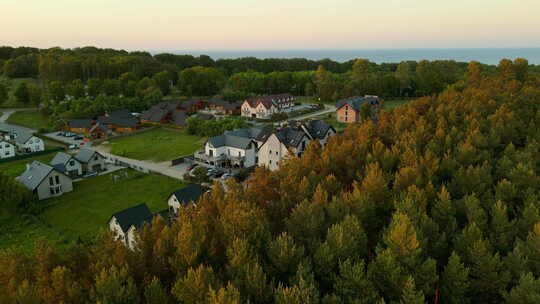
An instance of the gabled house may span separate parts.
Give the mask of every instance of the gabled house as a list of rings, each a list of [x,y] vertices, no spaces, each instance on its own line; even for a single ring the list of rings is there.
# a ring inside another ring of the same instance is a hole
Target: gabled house
[[[0,139],[0,159],[13,157],[16,155],[15,152],[15,146],[6,140],[3,140],[1,136]]]
[[[64,152],[60,152],[55,155],[55,157],[51,160],[50,165],[61,172],[71,177],[71,178],[75,178],[83,174],[83,164],[73,156]]]
[[[218,97],[214,97],[208,101],[208,108],[215,111],[217,113],[224,115],[237,115],[241,113],[242,102],[241,101],[233,102],[229,102],[222,99]]]
[[[84,134],[88,133],[94,124],[94,121],[90,119],[73,119],[71,120],[70,120],[65,128],[68,131],[78,133],[84,133]]]
[[[136,247],[137,241],[136,231],[142,227],[146,223],[150,224],[153,218],[153,216],[146,204],[142,204],[135,206],[116,213],[112,215],[108,222],[109,228],[113,234],[115,239],[123,242],[128,248],[133,249]]]
[[[271,170],[279,169],[280,160],[290,157],[301,157],[311,141],[316,140],[323,146],[326,144],[330,136],[336,134],[335,129],[323,121],[319,120],[315,120],[307,123],[291,121],[288,126],[275,130],[260,147],[258,153],[258,165],[267,167]]]
[[[242,103],[241,110],[241,115],[245,117],[260,118],[269,118],[272,114],[279,113],[286,109],[290,108],[294,106],[295,98],[290,94],[280,94],[278,95],[273,95],[258,97],[247,99]]]
[[[42,200],[61,195],[64,193],[71,192],[73,189],[72,179],[62,172],[52,167],[37,161],[35,161],[27,165],[26,171],[16,179],[23,184],[26,188],[35,193],[39,200]]]
[[[227,167],[248,168],[257,165],[257,153],[259,145],[263,142],[270,133],[271,127],[254,127],[256,128],[240,129],[226,132],[222,135],[209,138],[204,146],[204,150],[196,153],[194,156],[197,161],[213,166],[220,167]]]
[[[139,120],[134,116],[127,110],[117,110],[99,117],[98,116],[97,123],[105,126],[109,129],[119,133],[127,133],[135,131],[140,128]]]
[[[206,191],[201,185],[193,184],[178,190],[174,192],[169,196],[168,201],[169,208],[173,210],[174,214],[177,214],[180,207],[187,204],[191,202],[196,202]]]
[[[183,108],[181,103],[162,102],[153,106],[149,109],[141,114],[141,122],[146,123],[172,124],[178,126],[185,126],[187,117],[188,117],[185,109]]]
[[[181,101],[183,102],[178,102],[179,106],[180,109],[185,111],[189,113],[193,113],[203,109],[205,108],[205,104],[202,100],[198,99],[189,99],[191,100]]]
[[[45,149],[44,141],[40,138],[29,133],[25,132],[18,132],[15,138],[15,143],[19,151],[26,153],[31,153],[35,152],[44,151]]]
[[[364,106],[369,108],[371,115],[375,115],[381,109],[382,102],[378,96],[367,95],[363,97],[358,96],[340,100],[336,104],[336,111],[337,121],[345,123],[353,123],[360,122],[362,119],[361,111]]]
[[[96,123],[89,131],[88,134],[91,138],[98,139],[106,138],[112,134],[112,130],[110,129],[105,125],[100,123]]]
[[[83,174],[94,173],[94,172],[98,173],[102,171],[106,170],[105,156],[94,150],[88,149],[82,149],[73,157],[82,164],[82,170]]]

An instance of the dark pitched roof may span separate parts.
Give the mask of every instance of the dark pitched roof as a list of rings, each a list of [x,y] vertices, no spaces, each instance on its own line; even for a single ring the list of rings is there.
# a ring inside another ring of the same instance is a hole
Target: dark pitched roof
[[[198,113],[194,116],[197,118],[203,120],[209,120],[214,119],[214,116],[210,114],[204,113]]]
[[[17,133],[17,137],[15,138],[15,142],[16,142],[20,144],[24,144],[30,139],[35,136],[33,134],[26,132],[22,132],[22,131]]]
[[[172,112],[171,123],[178,126],[185,126],[186,124],[186,120],[188,117],[186,113],[186,112],[179,110],[174,110],[176,111]]]
[[[58,152],[52,160],[51,159],[50,165],[52,166],[61,165],[65,165],[69,160],[73,158],[73,156],[69,154],[62,152]]]
[[[260,103],[262,103],[266,108],[270,108],[273,104],[274,105],[278,108],[281,104],[289,102],[290,100],[294,98],[291,94],[287,93],[283,93],[285,94],[281,94],[262,96],[258,97],[250,98],[246,100],[249,104],[252,107],[256,107]]]
[[[184,203],[195,202],[205,193],[205,189],[201,186],[197,184],[193,184],[178,190],[172,193],[180,203]]]
[[[101,116],[98,118],[98,122],[104,124],[111,124],[116,126],[129,128],[130,127],[135,127],[138,125],[138,121],[136,118],[132,117],[125,117],[105,116]]]
[[[116,213],[111,216],[111,218],[115,217],[117,221],[124,233],[128,231],[131,226],[138,228],[142,227],[144,223],[148,223],[152,221],[153,216],[146,204],[141,204],[136,206],[135,206]]]
[[[296,128],[291,127],[287,127],[275,132],[275,133],[279,140],[285,145],[289,147],[297,147],[300,143],[302,139],[306,134],[303,130]]]
[[[95,154],[99,155],[99,156],[103,158],[105,157],[98,152],[94,150],[88,149],[82,149],[74,156],[76,157],[74,158],[83,163],[88,163],[94,155]]]
[[[331,129],[336,130],[330,125],[322,120],[312,120],[307,122],[306,127],[312,138],[323,139],[329,130]]]
[[[121,110],[112,111],[109,115],[110,117],[123,118],[133,118],[133,116],[129,110],[125,109],[121,109]]]
[[[265,141],[268,137],[273,131],[273,127],[269,125],[265,125],[263,126],[259,126],[251,128],[239,129],[231,131],[227,131],[223,134],[226,135],[231,135],[248,138],[258,141],[262,142]]]
[[[357,96],[349,98],[340,100],[336,103],[336,109],[340,109],[342,107],[346,104],[347,104],[352,107],[355,111],[359,111],[362,104],[367,103],[374,104],[378,104],[379,102],[379,98],[375,96],[366,96],[364,97]]]
[[[92,126],[93,121],[90,119],[73,119],[68,122],[69,127],[74,128],[91,128]]]
[[[225,146],[238,148],[241,149],[247,149],[252,141],[250,138],[231,135],[222,135],[209,138],[208,142],[214,147],[221,147]]]
[[[111,131],[107,126],[100,123],[97,123],[91,128],[89,132],[92,133],[96,131],[102,131],[106,133],[112,132]]]

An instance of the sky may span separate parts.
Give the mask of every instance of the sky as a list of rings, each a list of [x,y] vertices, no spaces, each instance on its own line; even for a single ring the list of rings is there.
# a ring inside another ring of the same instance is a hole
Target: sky
[[[375,49],[430,48],[477,48],[540,47],[540,0],[292,0],[12,0],[0,0],[0,45],[41,47],[45,48],[58,46],[68,48],[92,45],[102,47],[132,50],[214,50]]]

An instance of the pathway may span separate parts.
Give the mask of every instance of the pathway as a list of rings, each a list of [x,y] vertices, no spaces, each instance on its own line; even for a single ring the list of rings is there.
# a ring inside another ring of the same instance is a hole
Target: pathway
[[[36,110],[35,109],[23,108],[24,109],[16,108],[10,108],[6,109],[0,109],[0,112],[2,112],[2,115],[0,117],[0,130],[20,132],[33,133],[32,134],[37,132],[37,130],[36,130],[21,126],[12,124],[9,124],[6,122],[9,117],[14,113],[18,111],[32,110]]]
[[[311,118],[316,117],[335,112],[336,110],[335,106],[327,105],[325,105],[325,109],[323,110],[303,115],[296,117],[290,119],[295,120],[305,120]]]

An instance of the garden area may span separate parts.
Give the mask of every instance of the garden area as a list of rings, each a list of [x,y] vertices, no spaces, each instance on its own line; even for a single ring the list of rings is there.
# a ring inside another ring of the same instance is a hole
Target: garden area
[[[149,160],[157,162],[162,162],[171,160],[181,156],[192,154],[202,147],[206,139],[195,135],[190,135],[183,131],[175,131],[167,129],[154,129],[149,131],[119,138],[113,139],[102,144],[105,147],[109,147],[112,154],[129,158],[141,160]]]
[[[37,156],[35,157],[17,160],[15,161],[0,163],[0,170],[3,174],[14,177],[20,176],[24,172],[26,168],[26,164],[28,164],[34,161],[39,161],[43,163],[48,164],[54,157],[57,153],[49,153],[49,154]]]
[[[10,216],[0,216],[0,249],[16,246],[29,250],[34,246],[35,241],[42,239],[48,240],[58,246],[67,245],[79,239],[89,240],[96,236],[99,231],[108,229],[107,223],[112,214],[145,202],[152,212],[157,212],[167,208],[167,198],[174,191],[185,186],[182,182],[161,175],[145,174],[131,170],[123,170],[75,183],[73,192],[67,193],[62,196],[37,203],[46,206],[44,211],[36,217],[30,215]],[[127,177],[123,177],[115,182],[111,181],[114,174],[123,176],[124,172],[128,173]]]

